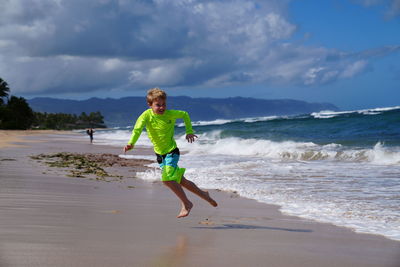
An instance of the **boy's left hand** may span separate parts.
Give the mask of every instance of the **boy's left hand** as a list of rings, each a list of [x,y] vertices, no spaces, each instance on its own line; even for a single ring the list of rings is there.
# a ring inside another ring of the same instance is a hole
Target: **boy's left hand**
[[[192,134],[187,134],[186,136],[186,140],[190,143],[194,142],[196,137],[197,139],[198,137],[199,136]]]

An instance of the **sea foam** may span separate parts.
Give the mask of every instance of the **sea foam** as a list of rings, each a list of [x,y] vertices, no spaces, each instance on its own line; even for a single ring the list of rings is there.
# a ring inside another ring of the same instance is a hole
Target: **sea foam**
[[[178,140],[179,146],[182,150],[186,150],[192,154],[206,154],[225,155],[248,156],[259,156],[273,159],[286,160],[313,161],[322,160],[352,162],[369,162],[373,164],[385,165],[400,164],[400,153],[398,149],[395,152],[393,148],[387,148],[381,143],[377,143],[372,149],[354,149],[346,148],[339,144],[335,144],[319,145],[312,142],[301,142],[287,141],[277,142],[261,139],[243,139],[235,137],[225,138],[220,138],[221,131],[213,131],[200,135],[199,142],[188,145],[183,135]]]
[[[386,107],[380,108],[366,109],[350,111],[334,111],[326,110],[318,112],[314,112],[310,114],[312,117],[321,119],[330,118],[336,117],[340,115],[358,113],[356,114],[371,115],[378,115],[382,113],[382,112],[400,109],[400,106],[395,106],[393,107]]]

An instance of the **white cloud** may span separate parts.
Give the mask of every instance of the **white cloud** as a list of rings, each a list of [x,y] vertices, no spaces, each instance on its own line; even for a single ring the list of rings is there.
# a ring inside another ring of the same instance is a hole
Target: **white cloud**
[[[359,60],[347,66],[342,72],[341,76],[345,78],[349,78],[354,76],[363,71],[366,67],[368,63],[366,60]]]
[[[385,48],[381,51],[356,55],[319,47],[308,47],[289,42],[297,27],[289,20],[287,10],[288,0],[279,1],[223,0],[219,1],[203,0],[155,1],[67,0],[7,0],[0,2],[2,13],[0,20],[0,75],[11,85],[14,94],[49,92],[53,93],[93,91],[109,88],[121,88],[142,89],[151,86],[187,87],[192,86],[218,86],[253,83],[262,83],[276,85],[316,85],[354,76],[365,71],[371,57],[390,52],[390,48]]]
[[[352,1],[360,4],[367,7],[375,6],[379,5],[383,5],[386,9],[386,17],[389,18],[389,19],[400,15],[400,0],[352,0]]]
[[[387,15],[390,17],[394,17],[400,15],[400,0],[392,0],[391,3],[390,9],[388,10]]]
[[[117,58],[109,58],[111,59],[107,59],[102,62],[103,67],[104,71],[108,72],[110,71],[117,70],[123,66],[123,62],[119,59]]]
[[[316,68],[311,68],[306,71],[305,76],[305,83],[306,85],[310,84],[314,84],[316,81],[316,80],[320,74],[325,69],[322,67],[318,67]]]
[[[269,33],[270,31],[272,37],[278,39],[288,38],[292,34],[295,29],[295,26],[289,23],[280,15],[274,13],[270,13],[265,18],[269,26]]]
[[[175,85],[182,81],[182,75],[181,77],[182,71],[177,64],[170,64],[160,63],[162,64],[157,64],[148,68],[143,68],[136,70],[132,70],[130,73],[129,79],[132,85],[138,84],[148,86],[156,85],[159,86],[163,85],[164,86]]]

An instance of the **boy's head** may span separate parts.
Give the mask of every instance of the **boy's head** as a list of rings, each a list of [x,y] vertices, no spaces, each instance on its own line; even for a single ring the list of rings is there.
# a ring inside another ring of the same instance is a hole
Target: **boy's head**
[[[164,113],[166,109],[166,100],[167,96],[165,92],[162,90],[158,88],[153,88],[148,91],[146,99],[149,106],[153,111],[155,113],[159,115],[165,114]]]
[[[153,88],[149,90],[148,90],[146,99],[149,106],[151,106],[154,100],[161,99],[166,100],[167,96],[165,92],[165,91],[162,90],[158,88]]]

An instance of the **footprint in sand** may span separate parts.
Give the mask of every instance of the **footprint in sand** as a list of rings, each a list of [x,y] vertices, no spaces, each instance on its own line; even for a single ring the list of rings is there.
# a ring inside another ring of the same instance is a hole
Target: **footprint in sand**
[[[114,214],[118,214],[122,212],[119,210],[104,210],[106,211],[102,211],[102,213]]]
[[[199,224],[206,225],[215,225],[215,223],[207,218],[204,220],[199,222]]]

